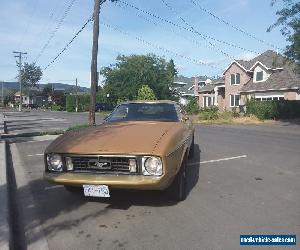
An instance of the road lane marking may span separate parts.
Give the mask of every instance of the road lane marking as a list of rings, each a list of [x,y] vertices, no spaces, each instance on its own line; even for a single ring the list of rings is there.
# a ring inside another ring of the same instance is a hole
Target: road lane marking
[[[223,158],[214,160],[210,160],[204,161],[193,163],[187,164],[190,166],[201,164],[211,163],[225,161],[232,160],[236,159],[245,158],[248,156],[246,155],[240,155],[242,156],[237,156],[233,157]]]
[[[45,154],[42,153],[40,154],[32,154],[26,155],[29,157],[39,156],[43,156]]]

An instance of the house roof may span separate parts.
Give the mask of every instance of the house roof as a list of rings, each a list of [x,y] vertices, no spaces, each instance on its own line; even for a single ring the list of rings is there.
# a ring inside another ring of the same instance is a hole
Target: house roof
[[[198,90],[199,93],[206,92],[211,92],[213,91],[215,87],[224,85],[224,80],[223,82],[219,81],[214,83],[208,84],[204,86]]]
[[[181,96],[190,95],[188,96],[192,95],[192,97],[195,93],[194,92],[194,87],[195,77],[191,77],[177,76],[179,77],[175,77],[173,82],[178,85],[176,87],[176,88],[178,92],[179,92]],[[208,80],[206,79],[210,79],[206,76],[197,76],[198,82],[202,82]]]
[[[180,75],[180,76],[174,78],[174,82],[187,83],[194,83],[195,77],[186,77]],[[209,78],[206,76],[198,76],[195,78],[198,78],[198,81],[205,81]]]
[[[193,83],[189,83],[185,85],[178,89],[182,95],[194,95],[194,85]]]
[[[245,60],[237,60],[237,59],[232,62],[223,73],[224,74],[233,64],[237,64],[240,68],[247,72],[251,72],[256,64],[259,63],[263,65],[266,69],[274,69],[292,67],[287,58],[271,50],[268,50],[252,59],[247,61]]]
[[[224,77],[219,77],[217,78],[212,80],[212,84],[224,83],[223,84],[225,83]]]
[[[287,64],[286,59],[285,57],[280,54],[278,54],[274,51],[270,50],[268,50],[263,53],[259,55],[251,60],[247,61],[243,60],[234,60],[237,62],[241,65],[247,70],[252,70],[252,67],[258,62],[259,62],[269,69],[281,68],[285,66]]]
[[[289,89],[300,88],[300,76],[296,74],[292,71],[292,69],[287,68],[282,70],[278,70],[270,75],[270,76],[266,81],[262,82],[253,82],[253,79],[251,79],[242,87],[241,92],[261,91],[272,90]]]

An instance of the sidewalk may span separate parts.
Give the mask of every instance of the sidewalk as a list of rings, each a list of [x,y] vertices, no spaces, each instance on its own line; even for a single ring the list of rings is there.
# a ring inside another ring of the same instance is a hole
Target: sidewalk
[[[0,202],[0,249],[3,250],[8,250],[9,248],[9,232],[8,211],[8,196],[7,198],[8,190],[6,174],[7,159],[6,148],[6,142],[0,140]]]

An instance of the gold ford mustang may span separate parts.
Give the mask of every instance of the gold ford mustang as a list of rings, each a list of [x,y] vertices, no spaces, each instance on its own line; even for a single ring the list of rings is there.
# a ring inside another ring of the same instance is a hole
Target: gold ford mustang
[[[174,200],[184,200],[186,196],[186,169],[188,157],[192,157],[194,142],[194,129],[190,120],[181,114],[175,102],[167,101],[136,101],[119,104],[115,109],[105,120],[103,124],[93,127],[67,133],[59,137],[49,145],[45,151],[45,171],[44,176],[48,181],[65,186],[68,191],[75,191],[78,187],[83,188],[85,196],[110,197],[109,189],[163,190],[167,190]]]

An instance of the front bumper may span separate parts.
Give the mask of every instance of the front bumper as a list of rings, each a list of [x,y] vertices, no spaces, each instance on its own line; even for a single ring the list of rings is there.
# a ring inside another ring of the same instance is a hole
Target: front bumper
[[[44,172],[44,178],[48,181],[56,184],[73,186],[92,185],[106,185],[114,189],[124,189],[147,190],[164,190],[173,182],[174,176],[171,177],[166,175],[160,176],[146,176],[120,175],[116,176],[110,175],[101,175],[86,173],[56,173]]]

